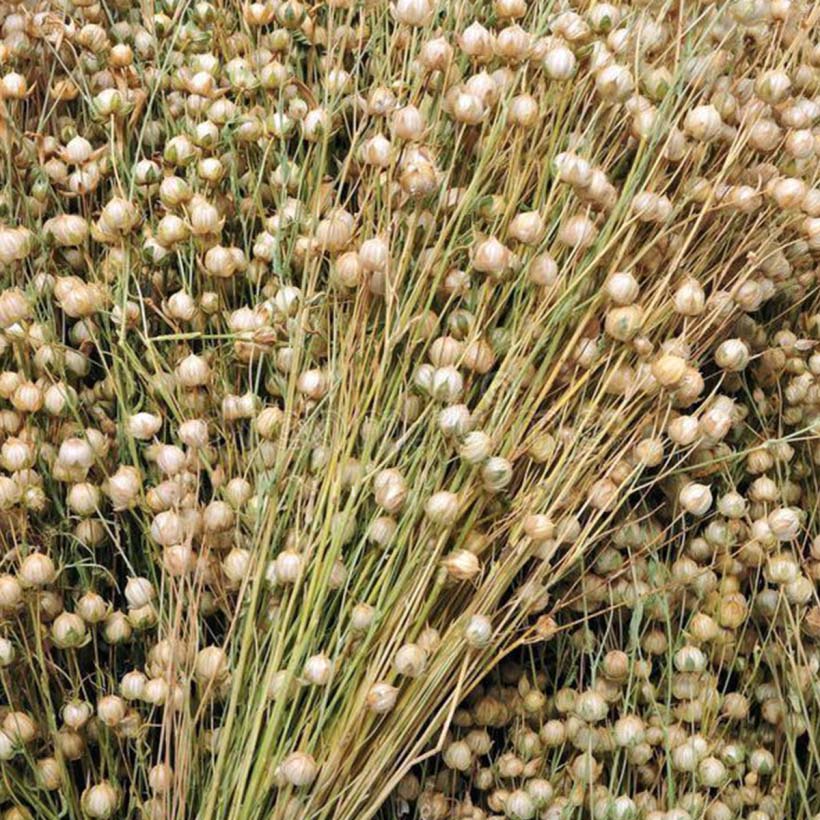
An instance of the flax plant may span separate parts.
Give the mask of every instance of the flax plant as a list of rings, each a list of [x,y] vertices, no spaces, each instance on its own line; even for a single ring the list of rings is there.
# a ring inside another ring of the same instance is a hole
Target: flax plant
[[[0,511],[2,515],[0,758],[9,817],[369,818],[390,802],[410,772],[445,750],[460,706],[509,654],[540,653],[573,612],[593,616],[603,588],[645,575],[646,552],[662,550],[713,508],[711,477],[742,457],[734,439],[754,408],[766,417],[762,439],[809,442],[816,436],[818,363],[808,357],[817,337],[818,163],[818,9],[790,2],[591,4],[337,0],[309,8],[294,0],[229,5],[169,0],[141,6],[74,1],[9,4],[0,11],[0,136],[3,145],[0,322]],[[808,525],[777,506],[773,479],[749,490],[754,517],[788,533]],[[788,434],[769,433],[769,413],[742,391],[767,389],[788,371]],[[807,575],[795,594],[811,623]],[[791,563],[773,570],[793,583]]]

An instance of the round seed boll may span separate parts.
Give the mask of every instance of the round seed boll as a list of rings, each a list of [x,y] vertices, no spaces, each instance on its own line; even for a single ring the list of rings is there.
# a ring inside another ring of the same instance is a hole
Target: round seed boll
[[[459,516],[460,508],[458,494],[447,491],[439,491],[430,497],[425,505],[425,514],[432,523],[442,527],[449,527],[453,525]]]
[[[281,772],[287,783],[295,787],[302,787],[309,786],[316,778],[318,774],[319,768],[314,758],[309,754],[297,751],[291,753],[284,759],[280,765]]]
[[[385,682],[377,682],[369,688],[366,698],[366,702],[368,709],[378,714],[386,714],[393,710],[398,699],[399,689]]]
[[[493,634],[493,628],[492,623],[488,617],[477,614],[471,616],[465,628],[465,638],[469,645],[474,648],[483,648],[491,642]]]
[[[397,673],[404,676],[413,678],[418,677],[424,672],[427,662],[427,652],[415,643],[406,643],[397,651],[394,657],[394,666]]]
[[[470,747],[464,740],[451,742],[443,751],[442,758],[445,766],[456,771],[465,772],[471,768],[473,760],[473,753]]]

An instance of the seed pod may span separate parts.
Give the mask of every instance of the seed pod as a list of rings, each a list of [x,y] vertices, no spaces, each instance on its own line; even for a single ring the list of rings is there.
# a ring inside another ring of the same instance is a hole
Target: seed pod
[[[126,712],[126,705],[121,697],[114,695],[108,695],[99,700],[97,706],[97,715],[102,722],[107,726],[113,727],[119,724],[125,716]]]
[[[56,569],[51,558],[43,553],[33,552],[22,560],[18,573],[19,582],[25,587],[42,587],[52,583],[56,577]]]
[[[81,216],[70,214],[62,214],[46,221],[43,225],[44,236],[60,247],[77,247],[84,243],[88,234],[88,223]]]
[[[504,809],[506,816],[515,820],[532,820],[536,815],[536,804],[529,792],[522,789],[517,789],[508,794],[504,800]]]
[[[509,268],[511,261],[511,252],[497,239],[490,237],[478,242],[474,247],[472,253],[472,264],[477,271],[499,276]]]
[[[135,608],[143,607],[151,602],[156,597],[156,592],[153,585],[147,578],[141,577],[130,577],[126,583],[124,593],[130,607]]]
[[[420,647],[413,643],[407,643],[399,648],[394,658],[394,666],[398,674],[404,676],[413,678],[418,677],[423,673],[427,662],[427,653]]]
[[[378,714],[386,714],[392,711],[396,704],[399,691],[398,688],[384,682],[377,682],[369,688],[366,698],[366,704],[368,709]]]
[[[675,311],[680,314],[686,316],[696,316],[702,314],[705,308],[706,298],[703,289],[698,281],[693,278],[687,278],[679,285],[674,294],[673,301]]]
[[[153,792],[160,794],[166,793],[172,787],[174,775],[173,770],[168,764],[160,763],[150,769],[148,775],[148,783]]]
[[[429,520],[436,525],[443,527],[448,527],[453,525],[458,517],[460,509],[459,499],[457,494],[446,491],[440,491],[431,496],[425,505],[425,512]]]
[[[59,789],[63,784],[63,778],[61,766],[57,760],[53,757],[40,758],[36,763],[36,778],[39,785],[44,789],[48,791],[54,791]]]
[[[666,353],[662,355],[652,363],[652,374],[659,384],[667,388],[672,388],[679,384],[686,372],[687,366],[685,359],[673,354]]]
[[[508,230],[510,236],[525,245],[535,245],[540,241],[543,235],[545,228],[543,219],[537,211],[519,213],[510,223]]]
[[[119,791],[108,781],[104,780],[85,789],[81,796],[81,805],[85,814],[89,817],[104,820],[115,816],[119,805]]]
[[[485,616],[476,614],[471,616],[465,628],[465,639],[470,646],[474,648],[482,648],[488,645],[492,639],[493,631],[492,622]]]
[[[469,770],[472,764],[473,756],[472,752],[468,744],[463,741],[454,741],[445,748],[442,754],[442,760],[447,767],[456,771],[465,772]]]
[[[685,485],[680,491],[678,497],[679,502],[685,511],[699,517],[705,515],[711,507],[712,501],[712,493],[708,486],[692,482]]]
[[[217,646],[206,646],[197,653],[194,669],[195,676],[199,684],[204,685],[224,679],[228,673],[228,659],[224,650]]]
[[[512,464],[506,459],[499,457],[491,457],[486,460],[482,466],[481,471],[481,476],[485,488],[493,492],[497,492],[503,489],[509,485],[512,479]]]
[[[557,283],[559,278],[559,272],[557,263],[550,254],[544,253],[535,257],[531,262],[528,271],[528,278],[535,285],[543,287],[551,287]]]
[[[250,551],[242,548],[233,548],[225,557],[222,561],[222,569],[229,584],[235,587],[239,585],[249,576],[251,569],[252,557]]]
[[[480,61],[487,60],[491,58],[493,54],[493,38],[489,31],[478,22],[474,22],[465,29],[459,38],[458,42],[461,49],[465,54]]]
[[[326,655],[320,654],[316,654],[307,659],[304,666],[303,673],[305,680],[312,685],[321,686],[327,685],[330,681],[334,672],[334,664]]]
[[[715,361],[721,368],[730,372],[741,372],[748,364],[750,355],[749,350],[745,343],[739,339],[731,339],[723,341],[715,353]]]
[[[482,431],[471,431],[465,435],[459,447],[459,454],[466,461],[471,464],[479,464],[485,461],[490,455],[492,449],[493,443],[489,436]]]
[[[8,574],[0,575],[0,609],[8,611],[13,610],[21,603],[23,592],[21,584],[15,576]]]
[[[712,105],[701,105],[689,110],[684,120],[684,130],[689,137],[701,142],[709,142],[715,139],[718,135],[722,126],[722,120],[716,108]]]
[[[605,319],[605,329],[608,335],[619,341],[625,342],[631,340],[640,330],[643,320],[643,312],[637,305],[629,305],[620,307],[612,308],[607,312]]]
[[[560,81],[570,80],[575,74],[577,69],[577,59],[571,50],[565,46],[557,45],[548,49],[543,59],[543,64],[545,72],[550,79]]]
[[[397,512],[403,505],[407,496],[408,490],[404,479],[399,471],[394,469],[382,470],[374,479],[374,491],[376,503],[389,513]]]
[[[444,434],[451,437],[461,437],[470,431],[473,422],[469,409],[464,405],[452,405],[443,409],[439,414],[438,421],[439,427]]]
[[[23,260],[30,255],[33,245],[33,236],[30,230],[23,227],[14,228],[0,227],[0,265],[10,266]],[[19,293],[16,288],[11,291]],[[9,325],[14,323],[9,321]]]
[[[582,250],[592,245],[595,241],[597,237],[597,229],[590,218],[582,214],[577,214],[562,224],[559,231],[558,238],[561,243],[571,248]]]
[[[37,737],[38,731],[37,725],[31,717],[24,711],[9,711],[5,715],[2,721],[2,732],[13,744],[26,745],[30,743]]]
[[[595,87],[600,96],[607,102],[621,102],[627,98],[634,88],[634,81],[628,68],[614,63],[601,69],[596,76]]]
[[[467,550],[463,549],[453,550],[444,560],[443,563],[449,575],[456,580],[461,581],[467,581],[471,580],[481,572],[481,563],[475,555]]]
[[[617,305],[625,306],[634,303],[638,297],[640,289],[637,281],[632,273],[628,272],[615,272],[606,280],[605,289],[607,296]]]
[[[393,9],[393,14],[397,22],[414,27],[421,27],[425,26],[429,23],[433,16],[435,9],[430,0],[398,0]]]
[[[142,700],[144,696],[147,679],[146,675],[138,670],[132,670],[124,675],[120,682],[120,692],[123,698],[130,701],[137,700]]]
[[[79,647],[84,643],[86,636],[86,629],[84,620],[78,615],[73,613],[62,612],[54,620],[51,627],[51,634],[54,641],[55,645],[63,649],[69,649]]]
[[[792,508],[781,507],[774,510],[767,516],[767,522],[772,533],[779,541],[790,541],[796,539],[799,534],[801,527],[801,515],[799,510]]]
[[[114,510],[119,511],[131,508],[136,505],[142,488],[142,479],[138,469],[132,466],[123,465],[112,475],[107,478],[103,484],[103,490],[112,503]]]

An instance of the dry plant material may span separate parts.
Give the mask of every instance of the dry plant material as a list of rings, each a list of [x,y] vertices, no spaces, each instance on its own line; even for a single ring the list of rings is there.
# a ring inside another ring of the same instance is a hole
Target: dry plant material
[[[671,539],[726,539],[743,553],[695,548],[683,580],[715,574],[702,611],[742,657],[752,586],[770,613],[791,612],[794,634],[779,638],[784,668],[816,670],[818,555],[799,546],[815,526],[819,361],[816,257],[820,248],[818,7],[790,0],[647,4],[334,0],[326,3],[53,0],[0,6],[0,539],[0,785],[7,818],[369,818],[377,813],[412,769],[441,752],[454,771],[470,766],[473,754],[448,742],[461,703],[503,656],[555,636],[568,612],[587,619],[619,589],[613,608],[643,600],[649,553]],[[811,730],[814,705],[797,722],[780,691],[766,718],[779,716],[795,744]],[[600,762],[589,749],[571,765],[591,806]],[[709,668],[657,669],[661,682],[683,675],[712,693]],[[754,480],[724,474],[747,441],[747,430],[761,436],[743,463]],[[604,720],[597,696],[585,697],[583,722]],[[500,798],[508,817],[526,816],[525,799]],[[674,643],[687,624],[670,620]],[[794,765],[778,771],[789,788]]]

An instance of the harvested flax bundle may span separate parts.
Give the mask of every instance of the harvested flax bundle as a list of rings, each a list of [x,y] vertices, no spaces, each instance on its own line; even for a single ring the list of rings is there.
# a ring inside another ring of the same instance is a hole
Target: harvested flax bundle
[[[750,609],[745,558],[800,611],[800,634],[816,640],[816,569],[795,546],[811,526],[817,419],[818,48],[810,39],[819,10],[797,2],[544,6],[524,0],[445,4],[424,0],[304,5],[295,0],[228,5],[162,0],[152,8],[80,1],[7,4],[0,12],[0,267],[0,615],[2,794],[9,817],[366,818],[374,815],[435,739],[450,730],[457,706],[504,654],[555,635],[567,617],[643,601],[644,585],[690,575],[717,630],[740,630]],[[711,554],[699,544],[650,573],[647,555],[674,534],[702,527],[705,544],[742,542],[744,557],[721,557],[721,570],[736,578],[723,589],[699,580]],[[600,777],[600,760],[586,751],[572,771],[589,789]],[[724,480],[741,441],[753,481]],[[446,755],[456,772],[470,765],[461,739]],[[523,817],[531,800],[514,791],[511,811]],[[811,664],[803,648],[786,642],[795,665]],[[591,722],[603,709],[593,696],[582,707]]]

